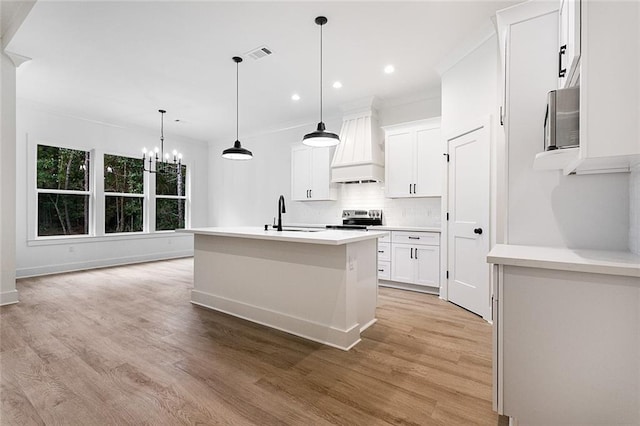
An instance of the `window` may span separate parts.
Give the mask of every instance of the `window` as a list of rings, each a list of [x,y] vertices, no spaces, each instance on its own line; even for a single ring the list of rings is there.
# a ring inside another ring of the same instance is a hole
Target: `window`
[[[89,234],[90,200],[90,153],[86,151],[42,145],[37,145],[37,210],[38,236],[72,235]]]
[[[181,164],[177,174],[171,172],[171,168],[168,173],[156,173],[156,231],[177,229],[185,227],[186,191],[186,166]]]
[[[104,217],[105,225],[105,233],[143,232],[144,206],[144,178],[143,163],[141,159],[105,154],[104,159],[104,169],[105,213]]]

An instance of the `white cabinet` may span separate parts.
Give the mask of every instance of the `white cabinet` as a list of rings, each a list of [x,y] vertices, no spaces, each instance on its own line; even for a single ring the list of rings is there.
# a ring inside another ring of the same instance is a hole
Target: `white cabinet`
[[[640,1],[564,1],[561,12],[568,18],[561,17],[561,21],[569,20],[569,25],[561,24],[560,40],[567,38],[567,50],[562,59],[562,67],[568,67],[566,76],[570,76],[571,66],[575,63],[574,81],[580,86],[580,147],[548,153],[539,153],[535,158],[534,167],[539,170],[561,169],[565,175],[620,172],[626,172],[640,160],[640,127],[637,120],[640,115],[640,10]],[[571,38],[573,38],[573,53],[569,52]],[[572,17],[576,24],[570,25]]]
[[[440,258],[439,233],[395,231],[392,232],[391,255],[391,280],[394,281],[428,287],[439,287],[439,262]]]
[[[390,278],[390,274],[391,268],[390,264],[391,256],[391,242],[390,233],[388,233],[383,237],[378,239],[378,279],[389,280]]]
[[[442,195],[442,180],[444,169],[443,145],[440,128],[440,118],[430,119],[383,127],[385,134],[385,178],[386,196],[390,198],[433,197]]]
[[[314,148],[303,146],[292,147],[292,200],[299,201],[336,200],[337,196],[336,185],[331,183],[331,171],[330,167],[332,155],[332,148]]]
[[[558,58],[559,62],[558,67],[558,87],[563,88],[575,85],[578,81],[579,73],[580,47],[580,18],[581,0],[561,0],[559,15],[559,35]]]

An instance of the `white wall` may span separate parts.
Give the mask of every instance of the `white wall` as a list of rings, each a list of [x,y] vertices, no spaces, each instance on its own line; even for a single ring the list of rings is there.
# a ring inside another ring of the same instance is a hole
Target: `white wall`
[[[627,250],[629,229],[629,179],[627,174],[603,174],[583,176],[563,176],[560,171],[533,171],[533,160],[536,154],[543,150],[543,127],[547,92],[557,87],[557,14],[549,14],[514,25],[511,30],[509,64],[509,100],[507,104],[508,158],[507,243],[512,244],[606,250]]]
[[[240,134],[242,145],[254,153],[254,159],[247,161],[232,161],[221,159],[222,150],[232,145],[233,139],[211,142],[209,151],[211,196],[209,209],[210,213],[209,226],[260,226],[273,221],[273,217],[277,215],[278,198],[280,194],[285,195],[287,212],[283,217],[283,223],[319,224],[340,223],[342,210],[352,208],[383,209],[387,225],[440,226],[440,198],[404,199],[388,199],[384,197],[384,183],[338,185],[338,201],[321,201],[299,202],[291,201],[291,147],[301,144],[302,137],[315,128],[316,123],[307,123],[267,133],[245,137]],[[397,100],[381,103],[378,113],[380,125],[396,124],[440,115],[440,97],[426,96],[405,101]],[[335,115],[325,121],[327,128],[335,132],[340,132],[342,118]]]
[[[13,207],[16,199],[16,165],[15,161],[16,155],[16,104],[15,100],[16,86],[16,69],[13,63],[4,53],[0,53],[0,127],[1,131],[0,138],[0,305],[18,302],[15,277],[16,254],[15,247],[16,211]]]
[[[634,253],[640,254],[640,164],[637,164],[632,170],[629,177],[629,213],[630,217],[629,234],[629,250]]]
[[[36,216],[34,205],[35,193],[28,183],[34,180],[27,174],[34,169],[31,163],[35,162],[34,145],[40,143],[83,149],[98,149],[108,153],[139,157],[143,146],[150,147],[159,145],[159,132],[146,129],[126,128],[58,114],[43,106],[18,100],[17,115],[17,140],[16,161],[18,165],[16,210],[17,256],[16,264],[18,277],[65,271],[189,255],[193,252],[192,236],[169,232],[151,234],[72,238],[41,241],[33,238]],[[176,148],[184,154],[184,160],[187,165],[190,185],[190,220],[192,226],[206,226],[208,215],[208,180],[207,147],[206,143],[173,137],[165,125],[165,148]]]

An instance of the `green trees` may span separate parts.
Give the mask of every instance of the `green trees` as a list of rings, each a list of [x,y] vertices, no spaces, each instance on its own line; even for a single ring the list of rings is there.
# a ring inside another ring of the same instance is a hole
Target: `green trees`
[[[92,217],[104,221],[104,233],[144,232],[145,204],[145,192],[143,163],[141,159],[108,154],[104,154],[104,172],[90,170],[90,152],[65,148],[42,145],[37,145],[37,160],[38,236],[86,235],[90,234],[90,222]],[[150,199],[155,205],[155,230],[171,230],[185,227],[186,198],[186,166],[166,165],[166,173],[155,173],[155,193],[151,191]],[[96,179],[103,179],[104,187],[104,217],[100,211],[92,216],[90,212],[90,199],[92,193],[91,172]]]
[[[104,175],[105,207],[105,233],[138,232],[143,231],[144,173],[142,160],[128,157],[105,154],[104,159],[105,170]]]
[[[85,151],[38,145],[37,152],[38,221],[38,236],[88,234],[89,216],[89,193],[90,153]]]

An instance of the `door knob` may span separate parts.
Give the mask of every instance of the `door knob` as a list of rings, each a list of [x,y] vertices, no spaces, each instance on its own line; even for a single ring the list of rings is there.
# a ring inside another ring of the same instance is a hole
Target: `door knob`
[[[475,228],[474,231],[475,234],[481,235],[483,232],[482,228]]]

